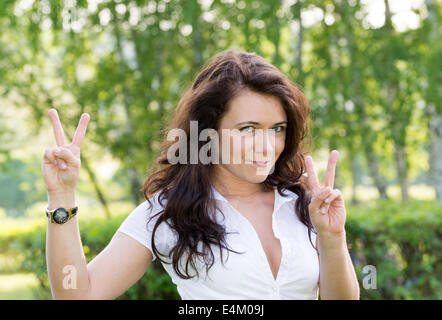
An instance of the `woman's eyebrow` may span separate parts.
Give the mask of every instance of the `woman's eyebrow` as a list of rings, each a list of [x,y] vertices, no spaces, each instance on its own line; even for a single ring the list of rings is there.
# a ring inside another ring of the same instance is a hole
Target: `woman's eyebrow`
[[[259,122],[251,121],[244,121],[246,122],[241,122],[236,124],[238,127],[238,125],[247,124],[252,124],[257,125],[261,124]],[[288,122],[286,121],[281,121],[274,124],[275,125],[285,124]]]

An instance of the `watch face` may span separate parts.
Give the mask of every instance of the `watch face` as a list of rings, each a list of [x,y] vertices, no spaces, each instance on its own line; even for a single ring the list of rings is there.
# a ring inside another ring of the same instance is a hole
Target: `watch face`
[[[54,221],[59,224],[62,224],[68,221],[69,215],[67,211],[63,208],[59,208],[54,212],[53,217]]]

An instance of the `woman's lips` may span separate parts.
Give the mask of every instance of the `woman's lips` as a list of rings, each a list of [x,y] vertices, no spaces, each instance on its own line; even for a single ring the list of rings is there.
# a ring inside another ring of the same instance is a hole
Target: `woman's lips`
[[[267,167],[268,163],[270,162],[268,161],[253,161],[253,164],[258,167]]]

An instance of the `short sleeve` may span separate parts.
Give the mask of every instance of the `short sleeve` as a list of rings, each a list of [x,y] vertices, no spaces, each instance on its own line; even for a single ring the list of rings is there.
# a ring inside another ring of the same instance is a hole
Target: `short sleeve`
[[[153,261],[157,258],[153,252],[151,243],[152,235],[153,228],[156,222],[160,215],[155,215],[164,208],[159,205],[156,195],[152,200],[152,206],[150,206],[147,200],[142,203],[129,214],[120,226],[117,231],[120,231],[128,235],[142,244],[149,249],[153,256],[152,261]],[[157,231],[155,237],[155,243],[157,243],[163,239],[158,239]],[[151,216],[156,216],[153,218],[149,221]]]

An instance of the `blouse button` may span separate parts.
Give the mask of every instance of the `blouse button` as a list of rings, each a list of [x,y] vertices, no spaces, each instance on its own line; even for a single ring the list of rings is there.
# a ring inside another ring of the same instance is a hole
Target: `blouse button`
[[[271,292],[272,290],[272,296],[274,297],[278,296],[279,292],[279,290],[277,286],[276,285],[272,285]]]

